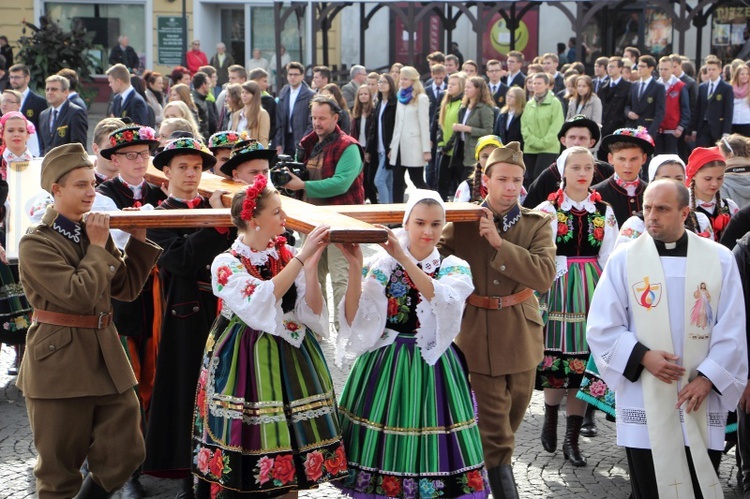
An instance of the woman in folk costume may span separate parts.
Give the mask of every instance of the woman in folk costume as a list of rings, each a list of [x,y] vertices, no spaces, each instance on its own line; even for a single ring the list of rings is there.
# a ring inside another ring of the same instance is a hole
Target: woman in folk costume
[[[486,484],[482,449],[463,355],[452,342],[459,330],[465,300],[473,289],[470,269],[465,261],[453,256],[442,258],[436,248],[445,220],[444,204],[435,191],[417,190],[409,198],[403,221],[404,230],[397,235],[389,231],[388,242],[381,245],[385,251],[370,257],[362,270],[362,253],[357,245],[341,246],[349,262],[349,285],[341,307],[342,323],[338,341],[337,360],[359,356],[351,371],[340,400],[339,412],[349,460],[349,478],[340,485],[348,495],[360,499],[435,497],[476,499],[488,497],[489,488]]]
[[[332,380],[316,335],[327,336],[329,323],[316,270],[329,232],[328,226],[319,226],[310,233],[297,255],[283,237],[286,219],[278,192],[259,174],[252,185],[234,195],[231,208],[232,220],[240,232],[230,250],[217,256],[210,267],[213,293],[221,300],[221,316],[215,323],[208,339],[200,372],[194,414],[192,471],[199,479],[199,491],[210,483],[220,486],[225,497],[246,497],[240,493],[259,494],[263,497],[297,497],[297,490],[313,488],[323,482],[343,478],[348,472],[339,426]]]
[[[656,156],[650,161],[648,169],[648,183],[660,179],[671,179],[681,183],[685,181],[686,166],[680,157],[674,154],[661,154]],[[645,232],[645,225],[642,211],[625,221],[620,230],[616,245],[634,240]],[[687,229],[704,237],[714,239],[713,228],[707,216],[703,213],[691,210],[685,223]]]
[[[730,219],[739,209],[735,202],[728,198],[722,198],[720,192],[724,179],[726,162],[718,147],[707,148],[697,147],[690,154],[686,170],[685,185],[689,188],[691,197],[690,208],[698,213],[702,213],[710,219],[715,241],[719,241]]]
[[[566,395],[567,426],[563,448],[564,457],[575,466],[585,466],[587,462],[580,452],[578,442],[582,423],[587,404],[576,397],[589,355],[586,339],[586,319],[589,309],[590,300],[603,268],[613,248],[618,232],[617,223],[611,207],[602,201],[597,192],[589,190],[594,174],[594,157],[587,148],[577,146],[564,150],[557,162],[562,178],[561,188],[536,208],[553,216],[552,226],[557,248],[557,278],[547,297],[548,316],[545,328],[545,356],[537,371],[536,388],[545,390],[545,416],[541,439],[543,447],[549,452],[555,452],[557,444],[557,423],[559,406]]]
[[[9,266],[5,251],[6,241],[5,219],[9,206],[7,202],[9,189],[6,179],[8,170],[14,162],[29,162],[33,157],[28,145],[31,135],[35,134],[35,127],[21,112],[8,112],[0,118],[0,306],[0,343],[13,345],[17,353],[13,364],[8,370],[8,375],[17,376],[24,349],[27,328],[30,324],[31,308],[28,303],[18,279],[18,265]]]

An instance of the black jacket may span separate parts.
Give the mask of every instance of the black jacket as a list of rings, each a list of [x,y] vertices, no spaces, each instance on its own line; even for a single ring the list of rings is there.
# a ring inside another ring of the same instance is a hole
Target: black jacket
[[[731,134],[731,129],[734,105],[734,95],[732,86],[720,79],[719,79],[713,94],[709,100],[708,96],[709,82],[704,82],[699,85],[696,112],[692,117],[691,131],[697,131],[704,123],[708,125],[713,142],[717,141],[721,138],[723,134]]]
[[[501,138],[502,143],[506,144],[512,141],[519,141],[523,150],[523,139],[521,131],[521,115],[514,115],[511,120],[508,127],[508,120],[509,116],[508,113],[500,113],[495,123],[493,133]]]
[[[621,78],[619,82],[613,87],[607,85],[601,88],[598,94],[602,103],[602,137],[612,134],[615,130],[625,127],[626,117],[625,109],[630,99],[631,82]]]
[[[386,152],[390,149],[390,145],[393,135],[395,121],[397,102],[395,97],[384,103],[380,101],[373,111],[373,119],[367,143],[367,151],[371,158],[377,158],[378,151],[379,129],[378,121],[380,116],[380,109],[382,105],[386,105],[382,118],[383,142]]]
[[[744,236],[750,229],[750,205],[745,205],[736,213],[732,216],[729,223],[721,236],[720,243],[731,250],[740,238]]]
[[[276,101],[274,97],[269,94],[264,93],[261,98],[261,106],[268,112],[270,120],[269,140],[272,141],[275,139],[276,131]],[[274,142],[273,144],[274,148],[276,145]],[[227,127],[223,128],[226,129]]]
[[[109,56],[108,61],[112,66],[119,63],[123,64],[132,72],[140,68],[140,61],[134,49],[130,46],[126,47],[124,52],[118,43],[111,50]]]
[[[48,106],[46,99],[30,90],[29,91],[23,103],[21,110],[22,114],[30,121],[34,124],[36,129],[39,130],[40,118],[42,113]]]
[[[117,118],[126,118],[130,119],[132,123],[140,125],[147,125],[149,122],[149,116],[148,109],[150,108],[143,97],[134,89],[132,90],[124,102],[117,103],[117,96],[114,98],[112,106],[112,114]]]
[[[87,144],[88,121],[85,113],[81,108],[69,101],[66,101],[62,104],[51,134],[49,128],[53,109],[49,108],[42,112],[40,120],[40,127],[36,130],[40,139],[40,151],[43,156],[53,148],[60,145],[78,142],[82,144],[85,148]]]
[[[745,310],[750,309],[750,233],[746,233],[738,240],[736,246],[733,247],[733,252],[738,265],[739,271],[741,277],[745,302]],[[746,314],[746,335],[750,335],[750,314]],[[750,360],[750,349],[748,349],[748,357]],[[748,337],[748,342],[750,345],[750,337]]]
[[[639,96],[641,81],[634,82],[631,86],[630,93],[630,100],[626,106],[625,111],[626,114],[631,111],[638,115],[638,119],[635,120],[627,119],[626,126],[634,128],[641,126],[646,127],[652,138],[657,137],[658,131],[664,117],[666,108],[666,88],[653,77]]]

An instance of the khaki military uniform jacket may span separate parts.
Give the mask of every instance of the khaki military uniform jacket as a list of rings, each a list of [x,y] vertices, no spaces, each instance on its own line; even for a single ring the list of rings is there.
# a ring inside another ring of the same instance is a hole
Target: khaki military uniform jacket
[[[161,252],[161,248],[150,241],[143,242],[130,238],[125,248],[125,254],[121,254],[110,237],[105,249],[89,243],[83,222],[70,239],[55,229],[57,213],[50,205],[38,226],[33,227],[22,237],[19,247],[19,267],[20,279],[29,302],[34,309],[68,314],[91,315],[111,312],[111,298],[130,302],[139,295],[150,272]],[[113,322],[102,330],[64,327],[34,322],[28,330],[26,354],[22,363],[17,384],[28,398],[66,398],[123,393],[137,383]]]
[[[548,291],[554,280],[556,271],[555,250],[549,215],[521,207],[520,218],[505,232],[499,230],[503,243],[499,250],[495,250],[479,232],[479,222],[466,222],[446,225],[438,247],[443,255],[453,254],[467,261],[471,268],[476,295],[506,297],[529,288],[541,292]],[[543,358],[543,324],[537,299],[533,295],[524,302],[501,310],[490,310],[466,304],[461,330],[455,341],[466,356],[470,372],[493,376],[518,373],[534,369]]]

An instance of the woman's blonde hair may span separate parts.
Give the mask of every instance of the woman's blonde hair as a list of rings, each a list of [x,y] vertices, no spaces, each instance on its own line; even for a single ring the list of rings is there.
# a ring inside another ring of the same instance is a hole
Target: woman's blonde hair
[[[169,109],[175,108],[179,111],[180,117],[186,120],[190,123],[193,128],[194,137],[198,139],[203,138],[199,131],[198,125],[193,114],[186,104],[182,101],[173,101],[167,103],[164,108],[164,112],[165,116]]]
[[[176,92],[180,100],[186,104],[191,110],[197,111],[197,108],[194,102],[189,88],[187,85],[181,83],[174,86],[170,90],[170,94],[172,91]]]
[[[506,113],[512,110],[515,115],[520,115],[523,111],[525,107],[526,102],[526,93],[524,89],[517,86],[513,86],[508,89],[506,96],[506,104],[501,110],[502,113]],[[507,101],[507,95],[512,94],[514,97],[515,103],[512,109],[510,105]]]
[[[425,94],[424,88],[420,80],[420,74],[414,67],[410,66],[404,66],[401,68],[400,75],[401,77],[405,77],[412,81],[413,90],[412,95],[412,101],[409,103],[413,105],[418,105],[418,96],[421,94]]]
[[[445,91],[440,106],[440,110],[438,119],[438,123],[442,129],[444,124],[445,116],[448,104],[450,105],[452,97]],[[448,78],[448,82],[451,79],[455,79],[458,81],[459,89],[459,96],[464,92],[465,82],[466,81],[465,74],[461,72],[452,74]]]

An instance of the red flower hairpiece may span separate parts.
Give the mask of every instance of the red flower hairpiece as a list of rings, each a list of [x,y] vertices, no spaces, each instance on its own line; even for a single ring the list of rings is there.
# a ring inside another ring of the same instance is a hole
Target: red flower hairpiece
[[[248,221],[253,218],[255,209],[257,204],[257,200],[267,185],[267,178],[263,175],[259,175],[255,177],[253,184],[249,185],[246,190],[246,198],[243,203],[243,208],[239,217],[243,220]]]

